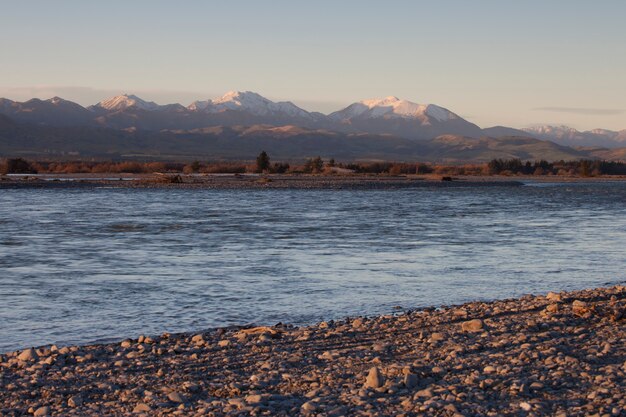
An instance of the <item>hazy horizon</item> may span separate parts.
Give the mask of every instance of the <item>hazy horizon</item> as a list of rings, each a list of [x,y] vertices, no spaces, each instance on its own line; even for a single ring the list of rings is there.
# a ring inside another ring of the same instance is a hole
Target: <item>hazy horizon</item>
[[[92,4],[75,1],[52,3],[41,1],[27,4],[16,2],[5,5],[0,21],[0,33],[5,41],[0,76],[0,96],[18,100],[59,96],[88,106],[113,95],[131,93],[161,104],[177,102],[187,106],[191,101],[216,97],[229,90],[254,91],[273,100],[288,100],[307,110],[327,113],[364,99],[392,95],[419,103],[436,103],[483,127],[502,125],[521,127],[539,124],[566,125],[582,130],[601,128],[617,130],[626,129],[626,56],[622,53],[626,38],[620,22],[626,13],[626,3],[611,0],[598,5],[580,1],[527,2],[509,5],[491,1],[472,2],[446,1],[434,3],[400,1],[383,5],[371,2],[311,3],[277,1],[267,5],[244,0],[215,4],[189,2],[183,7],[163,2],[147,2]]]

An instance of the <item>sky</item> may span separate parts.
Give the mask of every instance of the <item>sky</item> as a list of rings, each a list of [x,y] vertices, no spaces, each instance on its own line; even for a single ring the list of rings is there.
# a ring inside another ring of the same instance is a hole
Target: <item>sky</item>
[[[41,1],[3,0],[0,16],[0,96],[16,100],[60,96],[87,106],[119,93],[132,93],[161,104],[176,102],[186,105],[195,100],[217,97],[231,90],[254,91],[273,100],[289,100],[306,109],[328,113],[360,100],[391,95],[419,103],[436,103],[483,127],[498,125],[524,127],[540,124],[565,124],[581,130],[597,128],[626,129],[626,32],[623,23],[626,12],[626,1],[531,0],[521,1],[486,0],[376,1],[359,0],[188,1]]]

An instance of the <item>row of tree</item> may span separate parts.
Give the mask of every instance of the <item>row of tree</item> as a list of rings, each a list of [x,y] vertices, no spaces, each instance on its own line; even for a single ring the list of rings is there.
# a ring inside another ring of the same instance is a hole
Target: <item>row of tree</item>
[[[519,159],[494,159],[487,164],[489,174],[495,175],[500,174],[546,175],[550,174],[555,175],[578,175],[584,177],[606,175],[626,175],[626,163],[621,162],[597,160],[560,161],[550,162],[543,160],[532,162],[529,161],[523,162]]]
[[[40,161],[34,162],[19,158],[13,158],[0,161],[0,174],[14,173],[21,174],[52,173],[151,173],[156,172],[185,173],[243,173],[247,172],[268,173],[310,173],[315,174],[341,172],[352,172],[366,174],[409,175],[420,174],[459,175],[564,175],[592,176],[609,175],[626,175],[626,163],[620,162],[593,160],[563,161],[550,162],[543,160],[531,162],[518,159],[494,159],[486,164],[444,165],[420,163],[363,162],[338,163],[333,159],[325,160],[318,156],[305,160],[303,164],[293,165],[283,162],[272,162],[267,152],[263,151],[258,156],[254,165],[240,162],[205,162],[195,161],[191,163],[122,161],[123,162],[91,161]]]

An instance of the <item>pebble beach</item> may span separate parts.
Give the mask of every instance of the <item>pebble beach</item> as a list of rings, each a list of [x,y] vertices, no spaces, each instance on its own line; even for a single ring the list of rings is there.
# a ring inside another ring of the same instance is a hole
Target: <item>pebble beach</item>
[[[269,327],[232,327],[185,334],[140,335],[115,343],[84,346],[47,346],[0,354],[0,414],[4,416],[297,416],[576,416],[617,416],[626,414],[626,286],[531,296],[490,302],[473,302],[457,306],[422,309],[375,317],[354,317],[303,327],[279,324]]]

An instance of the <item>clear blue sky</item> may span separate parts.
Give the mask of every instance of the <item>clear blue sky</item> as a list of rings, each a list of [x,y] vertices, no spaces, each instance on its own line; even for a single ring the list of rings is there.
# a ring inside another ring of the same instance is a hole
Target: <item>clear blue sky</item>
[[[421,103],[437,103],[482,126],[502,124],[518,127],[539,123],[567,124],[580,129],[601,128],[626,129],[626,1],[529,0],[523,1],[486,0],[376,1],[166,1],[8,1],[3,1],[0,16],[0,96],[16,99],[57,95],[89,105],[109,96],[127,91],[158,102],[189,102],[221,95],[228,90],[252,90],[272,99],[288,99],[307,109],[328,112],[360,99],[392,95]]]

